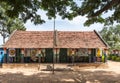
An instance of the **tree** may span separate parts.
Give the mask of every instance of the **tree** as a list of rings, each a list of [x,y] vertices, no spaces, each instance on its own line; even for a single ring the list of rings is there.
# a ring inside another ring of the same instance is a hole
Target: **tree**
[[[102,31],[100,33],[105,41],[106,41],[111,48],[112,49],[120,49],[120,25],[116,25],[115,27],[113,26],[108,27],[104,27]]]
[[[5,38],[9,37],[10,34],[15,30],[26,30],[26,28],[24,26],[23,22],[18,19],[10,19],[10,18],[6,21],[4,22],[6,23],[1,23],[0,29],[0,33],[3,38],[3,43],[5,43]]]
[[[41,15],[37,13],[38,9],[43,10],[47,12],[46,14],[50,20],[53,17],[55,17],[55,13],[58,13],[63,19],[67,18],[70,19],[70,20],[79,15],[86,16],[88,17],[88,20],[84,24],[89,26],[90,24],[97,23],[97,22],[104,23],[106,25],[115,23],[113,22],[115,21],[119,23],[120,21],[120,4],[119,6],[120,0],[83,0],[79,0],[79,2],[75,0],[1,0],[1,2],[5,2],[10,8],[6,10],[7,15],[13,18],[14,17],[19,17],[23,19],[25,23],[29,18],[35,24],[40,24],[45,22],[41,17]],[[102,16],[103,14],[108,12],[109,10],[114,12],[113,13],[113,14],[107,17],[104,17]]]
[[[5,8],[6,9],[10,7],[8,6],[4,3],[0,3],[2,6],[0,8],[1,17],[0,18],[0,33],[3,38],[3,43],[5,43],[5,38],[7,38],[13,31],[17,29],[18,30],[26,30],[26,28],[25,28],[23,23],[20,19],[16,18],[15,19],[13,18],[8,17],[5,12]]]
[[[79,14],[82,15],[87,15],[88,19],[85,24],[86,25],[90,25],[90,24],[98,22],[103,23],[106,25],[113,24],[114,22],[115,21],[119,23],[120,21],[120,9],[119,11],[120,7],[120,4],[119,6],[120,0],[84,0],[80,9],[79,10]],[[111,15],[107,17],[106,17],[101,16],[106,13],[108,13],[108,11],[113,11],[113,15],[112,13]]]

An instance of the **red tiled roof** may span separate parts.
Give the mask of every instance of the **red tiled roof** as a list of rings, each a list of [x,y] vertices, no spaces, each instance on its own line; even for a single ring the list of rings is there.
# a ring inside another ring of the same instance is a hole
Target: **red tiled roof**
[[[107,46],[103,40],[101,38],[95,31],[81,32],[65,31],[57,31],[57,46],[55,47],[60,48],[107,48]],[[4,47],[9,48],[53,48],[53,32],[51,31],[16,31],[5,44]]]

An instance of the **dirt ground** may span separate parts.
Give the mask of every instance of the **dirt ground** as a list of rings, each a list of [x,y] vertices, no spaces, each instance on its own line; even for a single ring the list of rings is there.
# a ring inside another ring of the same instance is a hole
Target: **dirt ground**
[[[64,68],[62,67],[58,65],[56,65],[60,68],[61,67],[61,69],[62,70],[59,69],[54,72],[54,74],[52,74],[52,71],[43,71],[42,69],[38,70],[37,68],[11,68],[13,69],[7,68],[0,68],[0,83],[120,83],[120,62],[107,61],[109,62],[105,63],[109,66],[106,68],[99,68],[91,67],[93,68],[81,67],[74,66],[66,67],[64,64]],[[62,69],[63,68],[63,71]]]

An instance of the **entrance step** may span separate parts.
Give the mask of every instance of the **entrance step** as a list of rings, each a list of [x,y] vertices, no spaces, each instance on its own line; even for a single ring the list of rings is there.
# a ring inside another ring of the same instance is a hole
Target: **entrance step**
[[[2,66],[2,68],[36,68],[40,65],[37,63],[3,63]]]
[[[76,68],[74,67],[79,68],[85,68],[83,67],[88,68],[108,68],[108,64],[106,63],[77,63],[71,64],[73,63],[58,63],[60,64],[56,63],[55,62],[54,67],[55,69],[60,68]],[[52,66],[53,68],[53,64],[51,63],[44,63],[38,64],[40,63],[3,63],[2,66],[2,68],[25,68],[38,69],[36,68],[40,67],[40,69],[51,69]]]

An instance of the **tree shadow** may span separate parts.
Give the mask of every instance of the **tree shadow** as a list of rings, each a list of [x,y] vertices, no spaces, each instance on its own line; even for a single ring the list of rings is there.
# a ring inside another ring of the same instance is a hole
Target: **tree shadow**
[[[35,74],[31,75],[25,75],[22,73],[5,73],[5,74],[0,72],[0,83],[120,83],[119,77],[120,79],[120,74],[117,74],[113,72],[107,71],[84,71],[80,70],[80,71],[55,71],[55,74],[42,72],[39,72]]]

